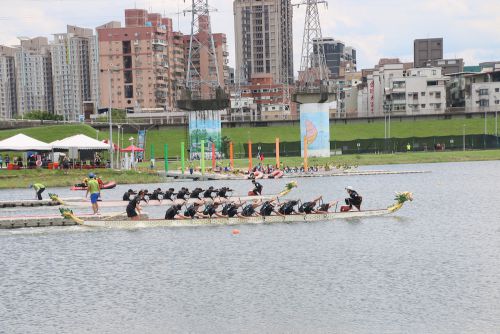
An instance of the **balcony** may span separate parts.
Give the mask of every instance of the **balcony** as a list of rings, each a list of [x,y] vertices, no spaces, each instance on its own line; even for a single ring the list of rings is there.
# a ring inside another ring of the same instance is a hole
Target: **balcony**
[[[152,42],[153,45],[157,45],[166,46],[167,44],[165,40],[159,39],[153,39]]]

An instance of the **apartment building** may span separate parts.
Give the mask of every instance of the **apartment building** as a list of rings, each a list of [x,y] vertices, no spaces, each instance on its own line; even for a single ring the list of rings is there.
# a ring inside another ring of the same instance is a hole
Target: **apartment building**
[[[15,117],[17,113],[17,103],[16,84],[15,61],[16,48],[4,46],[0,46],[0,119],[6,119]]]
[[[97,28],[100,70],[99,88],[101,93],[99,105],[106,108],[111,102],[112,108],[123,109],[136,112],[148,112],[171,111],[175,108],[172,103],[174,94],[170,66],[167,30],[167,25],[171,27],[171,21],[156,13],[150,13],[142,9],[125,9],[125,27],[121,26],[120,22],[113,21]]]
[[[51,59],[48,39],[44,37],[37,37],[32,39],[24,38],[20,40],[20,47],[16,50],[15,55],[16,86],[17,98],[17,113],[19,116],[32,111],[38,111],[53,112],[52,69]]]
[[[440,67],[443,75],[449,75],[455,73],[460,73],[464,71],[464,63],[463,59],[459,58],[460,59],[439,59],[427,61],[424,67]]]
[[[295,103],[290,103],[287,96],[293,94],[293,86],[274,82],[272,74],[254,74],[249,84],[241,86],[241,92],[242,100],[250,101],[251,100],[255,107],[250,109],[255,113],[251,119],[270,120],[279,120],[295,118],[297,117],[297,107]]]
[[[425,67],[427,62],[440,59],[443,59],[443,38],[429,38],[427,39],[418,39],[414,40],[414,66],[417,68],[421,67]]]
[[[491,69],[478,73],[458,73],[450,76],[450,80],[447,84],[447,91],[448,97],[447,102],[452,111],[479,112],[496,112],[500,111],[500,67],[497,70]]]
[[[177,102],[182,96],[182,90],[185,85],[186,74],[185,69],[184,46],[184,37],[182,33],[174,31],[172,20],[168,18],[164,18],[163,21],[166,27],[167,35],[167,47],[169,55],[169,78],[168,82],[170,94],[168,95],[169,101],[169,105],[172,106],[172,110],[177,110]]]
[[[84,115],[84,108],[85,104],[91,105],[91,110],[95,110],[99,99],[99,76],[97,38],[93,33],[93,30],[74,26],[67,25],[67,33],[54,34],[54,41],[50,44],[50,48],[52,67],[53,87],[54,113],[63,116],[64,120],[75,121],[79,119],[80,115]]]
[[[412,115],[435,114],[444,113],[446,108],[446,83],[449,79],[441,74],[441,68],[414,68],[407,70],[404,69],[404,64],[387,64],[380,67],[367,77],[367,86],[358,93],[358,115],[369,117],[377,116],[381,116],[388,113],[395,115]]]
[[[256,75],[265,74],[271,74],[274,82],[292,84],[294,76],[293,69],[293,44],[292,21],[293,15],[291,0],[235,0],[233,4],[235,30],[236,68],[236,78],[242,78],[246,82]]]

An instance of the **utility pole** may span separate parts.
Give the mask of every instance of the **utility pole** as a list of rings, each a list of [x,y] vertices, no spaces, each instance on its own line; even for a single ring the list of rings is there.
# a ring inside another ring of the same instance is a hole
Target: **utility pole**
[[[328,79],[328,75],[321,28],[318,9],[318,4],[322,3],[327,5],[327,0],[302,0],[300,3],[293,5],[296,6],[306,5],[306,12],[302,46],[301,61],[299,76],[299,84],[304,87],[305,86],[310,87],[318,84],[321,85],[324,81]]]
[[[216,10],[208,6],[208,0],[192,0],[192,5],[190,10],[184,10],[184,13],[191,12],[192,16],[191,27],[191,34],[189,44],[188,65],[186,79],[186,86],[190,91],[193,98],[201,99],[203,98],[210,99],[215,90],[221,86],[216,50],[211,28],[210,12]],[[209,70],[206,73],[200,65],[201,58],[206,56],[208,60],[208,69],[215,67],[215,73]],[[199,64],[196,67],[195,63]]]

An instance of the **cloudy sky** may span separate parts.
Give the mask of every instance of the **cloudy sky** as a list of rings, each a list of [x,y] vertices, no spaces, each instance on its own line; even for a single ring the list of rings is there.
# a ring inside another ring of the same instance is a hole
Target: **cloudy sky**
[[[444,37],[444,47],[445,57],[463,57],[467,65],[474,65],[481,61],[500,60],[500,0],[329,0],[328,8],[321,6],[321,20],[323,35],[341,40],[358,49],[358,68],[370,68],[382,57],[398,57],[404,60],[413,61],[413,42],[414,38]],[[66,24],[93,28],[112,20],[123,21],[123,9],[128,8],[144,8],[174,18],[174,27],[185,33],[189,33],[190,15],[175,14],[190,6],[191,0],[0,0],[2,10],[0,14],[0,44],[9,45],[17,44],[17,36],[49,36],[54,33],[64,32]],[[232,0],[209,0],[209,4],[219,10],[212,14],[213,32],[226,32],[231,53],[230,63],[234,66],[234,28],[232,8]],[[302,6],[294,11],[294,41],[295,69],[299,66],[303,22],[305,10]],[[294,0],[295,3],[303,0]]]

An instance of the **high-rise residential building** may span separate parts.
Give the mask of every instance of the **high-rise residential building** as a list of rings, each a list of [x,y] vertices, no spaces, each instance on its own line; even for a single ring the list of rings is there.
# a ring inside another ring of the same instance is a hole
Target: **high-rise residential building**
[[[22,38],[20,45],[15,54],[16,81],[17,103],[17,112],[19,116],[32,111],[42,111],[52,113],[53,111],[52,70],[50,53],[48,39],[44,37],[37,37],[32,39]]]
[[[249,82],[252,76],[263,74],[271,74],[274,82],[291,84],[294,80],[293,69],[293,47],[292,20],[293,14],[291,0],[235,0],[233,6],[235,27],[236,65],[236,80],[242,80]]]
[[[342,42],[329,37],[325,37],[320,40],[313,40],[313,52],[317,54],[318,45],[323,45],[325,55],[326,63],[330,73],[329,74],[330,78],[336,79],[345,76],[345,72],[356,72],[356,49],[346,45]]]
[[[168,95],[170,105],[177,109],[177,102],[182,96],[182,91],[185,85],[185,68],[184,49],[183,34],[180,32],[173,31],[172,19],[164,18],[163,21],[166,27],[167,33],[167,40],[169,56],[169,90],[173,93]]]
[[[204,48],[193,54],[192,64],[194,65],[195,73],[199,74],[202,80],[212,79],[210,81],[216,81],[216,67],[218,70],[219,86],[224,89],[229,79],[228,55],[227,46],[227,39],[225,33],[212,33],[217,61],[217,66],[210,61],[212,57],[209,57],[209,47],[211,43],[207,34],[206,33],[200,34],[195,38],[202,44],[208,47]],[[186,71],[188,62],[191,35],[184,35],[184,52]],[[209,17],[202,15],[200,15],[198,19],[198,24],[203,27],[198,28],[201,31],[208,31]],[[202,92],[202,96],[209,96],[214,94],[214,92],[210,92],[211,88],[207,85],[201,86]]]
[[[156,13],[150,13],[142,9],[126,9],[125,14],[125,28],[118,21],[111,22],[97,28],[99,48],[100,76],[100,107],[108,107],[111,99],[111,107],[139,112],[173,111],[175,107],[172,103],[174,94],[170,69],[169,48],[167,33],[167,25],[171,27],[171,21]]]
[[[443,59],[443,38],[430,38],[428,39],[418,39],[414,40],[414,65],[416,68],[425,67],[428,61]]]
[[[17,113],[17,98],[16,89],[15,66],[15,55],[16,49],[8,46],[0,46],[0,119],[13,118]]]
[[[52,68],[53,85],[54,107],[54,114],[63,116],[64,120],[73,121],[78,120],[80,115],[84,115],[84,108],[85,104],[91,105],[95,111],[97,106],[99,93],[99,78],[97,38],[93,33],[93,29],[87,29],[74,26],[67,26],[67,33],[54,34],[54,40],[50,45]]]
[[[440,67],[443,75],[448,75],[456,73],[460,73],[464,71],[464,63],[463,59],[459,58],[460,59],[440,59],[428,61],[426,62],[425,67]]]

